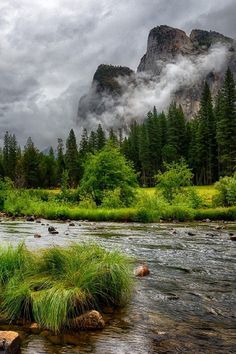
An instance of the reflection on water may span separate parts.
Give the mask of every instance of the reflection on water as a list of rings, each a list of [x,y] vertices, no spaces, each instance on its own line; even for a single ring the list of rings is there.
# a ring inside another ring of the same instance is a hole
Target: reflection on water
[[[137,258],[137,264],[144,262],[148,264],[151,272],[150,276],[137,280],[131,303],[126,308],[110,317],[106,327],[103,331],[78,334],[80,345],[76,347],[67,345],[55,346],[41,336],[28,336],[23,344],[22,354],[49,353],[100,353],[110,354],[137,353],[236,353],[236,348],[235,277],[236,271],[236,243],[230,240],[228,232],[229,228],[236,234],[236,224],[221,224],[225,227],[219,230],[212,224],[155,224],[151,225],[133,224],[103,223],[75,222],[75,228],[66,223],[49,222],[59,230],[59,235],[50,235],[47,230],[49,221],[43,220],[41,224],[37,223],[18,221],[1,221],[0,226],[0,244],[10,242],[15,244],[22,240],[31,248],[50,247],[54,245],[64,245],[70,242],[96,242],[109,249],[118,249]],[[39,233],[42,237],[38,239],[33,238],[35,233]]]

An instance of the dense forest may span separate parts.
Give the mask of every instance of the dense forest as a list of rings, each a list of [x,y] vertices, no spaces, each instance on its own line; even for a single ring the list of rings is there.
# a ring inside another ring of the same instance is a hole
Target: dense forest
[[[30,137],[22,151],[18,144],[15,136],[6,131],[4,139],[4,145],[0,152],[0,177],[9,177],[17,187],[38,188],[36,187],[47,188],[61,186],[66,177],[71,187],[76,187],[83,176],[83,167],[90,154],[94,154],[102,149],[108,140],[117,147],[133,165],[138,175],[140,186],[152,186],[156,183],[154,176],[160,171],[164,170],[166,163],[174,162],[184,158],[194,173],[194,183],[199,185],[210,184],[216,181],[222,176],[231,175],[234,171],[236,164],[236,101],[235,84],[233,75],[229,69],[226,73],[223,86],[219,92],[215,102],[213,102],[209,86],[205,83],[202,94],[199,112],[195,118],[187,122],[181,106],[172,103],[166,113],[162,112],[158,113],[158,109],[154,107],[141,124],[134,120],[131,124],[128,132],[121,129],[117,131],[111,129],[107,133],[100,124],[96,131],[87,132],[84,128],[79,144],[77,144],[75,133],[71,130],[65,143],[59,138],[56,152],[51,148],[48,154],[43,154],[37,148]]]

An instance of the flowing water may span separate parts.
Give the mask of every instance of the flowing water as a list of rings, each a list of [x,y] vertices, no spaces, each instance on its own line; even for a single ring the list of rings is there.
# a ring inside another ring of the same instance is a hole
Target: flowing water
[[[26,338],[22,347],[22,354],[32,354],[55,353],[59,354],[78,353],[130,354],[165,353],[236,353],[236,282],[236,243],[230,240],[229,232],[236,234],[236,223],[221,224],[223,229],[219,229],[213,223],[186,224],[130,224],[75,222],[75,226],[69,226],[69,223],[50,222],[59,231],[59,235],[50,235],[47,230],[49,222],[42,220],[42,223],[3,220],[0,224],[0,242],[16,244],[20,241],[24,240],[27,246],[34,249],[56,245],[66,245],[71,242],[96,242],[109,249],[118,249],[136,258],[137,265],[147,263],[150,269],[150,275],[143,278],[137,279],[131,303],[125,309],[107,316],[107,322],[105,330],[78,334],[79,346],[61,345],[55,345],[39,335],[31,335]],[[34,233],[39,233],[42,237],[38,239],[34,238]]]

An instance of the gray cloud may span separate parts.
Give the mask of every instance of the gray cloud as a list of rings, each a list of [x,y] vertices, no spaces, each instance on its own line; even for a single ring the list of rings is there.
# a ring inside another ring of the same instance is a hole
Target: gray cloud
[[[100,63],[107,63],[125,65],[135,70],[141,57],[145,53],[147,36],[150,29],[156,25],[165,24],[181,28],[188,32],[195,27],[216,30],[236,38],[235,17],[236,4],[234,0],[225,0],[224,4],[217,0],[168,0],[109,0],[52,0],[48,1],[34,0],[1,0],[0,7],[1,18],[0,25],[0,137],[1,140],[6,129],[16,134],[22,145],[30,134],[34,141],[41,147],[55,143],[58,136],[65,137],[73,126],[79,135],[79,127],[75,127],[78,99],[89,87],[94,72]]]

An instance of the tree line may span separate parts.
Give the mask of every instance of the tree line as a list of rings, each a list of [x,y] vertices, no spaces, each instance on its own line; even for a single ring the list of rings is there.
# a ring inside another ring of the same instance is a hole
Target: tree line
[[[49,188],[59,186],[66,182],[71,187],[77,187],[83,176],[85,162],[89,158],[89,154],[94,154],[103,149],[108,140],[121,151],[124,155],[133,165],[138,175],[140,186],[151,186],[155,184],[155,177],[159,171],[164,171],[166,163],[176,162],[184,158],[193,171],[195,184],[210,184],[218,180],[220,176],[232,175],[236,165],[236,101],[235,84],[232,72],[228,69],[226,73],[223,85],[216,98],[214,105],[209,86],[205,83],[201,98],[200,108],[196,117],[190,121],[186,120],[181,106],[172,102],[167,112],[158,113],[155,106],[141,124],[133,121],[125,135],[122,128],[115,132],[112,128],[107,133],[99,123],[97,130],[89,132],[84,128],[79,144],[72,128],[64,145],[63,139],[58,139],[56,152],[51,147],[48,154],[41,153],[30,137],[22,150],[19,146],[15,136],[6,131],[3,147],[0,151],[0,177],[9,177],[14,183],[16,187],[37,188]]]

